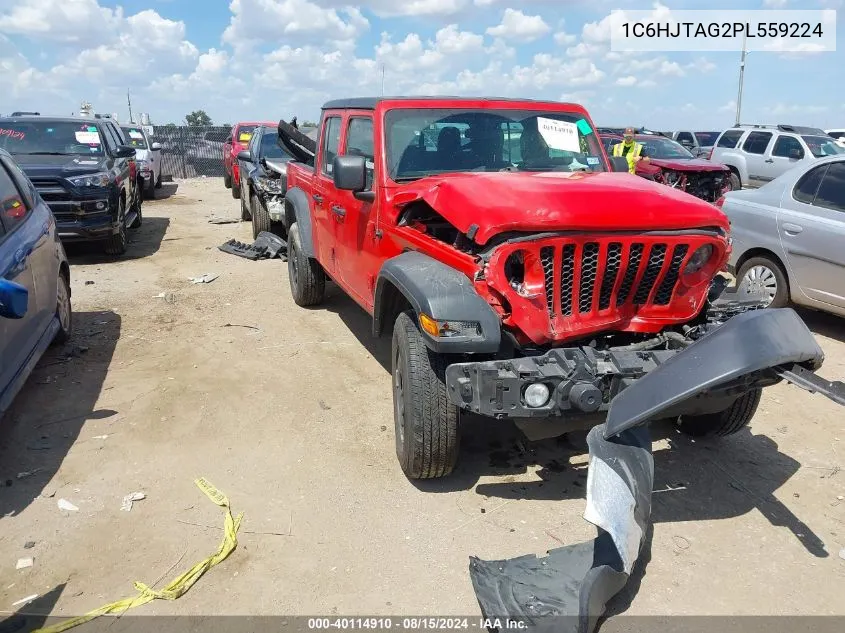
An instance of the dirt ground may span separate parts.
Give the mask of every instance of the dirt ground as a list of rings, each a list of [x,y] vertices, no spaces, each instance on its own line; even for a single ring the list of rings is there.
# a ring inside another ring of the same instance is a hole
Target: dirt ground
[[[216,247],[232,237],[252,242],[249,224],[213,225],[209,217],[239,217],[239,204],[216,178],[165,184],[157,200],[144,202],[144,225],[134,233],[128,255],[113,262],[87,247],[70,249],[75,335],[72,345],[48,352],[0,424],[0,603],[6,614],[16,611],[11,603],[35,593],[44,596],[21,610],[70,617],[135,594],[134,580],[160,587],[217,549],[222,535],[223,514],[192,482],[204,476],[229,497],[234,513],[244,512],[238,548],[177,601],[156,601],[134,610],[140,614],[479,615],[468,572],[469,555],[498,560],[593,538],[595,527],[583,520],[586,449],[583,436],[528,442],[513,426],[471,419],[465,423],[458,471],[448,479],[416,485],[405,479],[395,459],[388,342],[372,340],[366,314],[333,285],[323,307],[299,309],[290,298],[286,265],[281,259],[253,262],[220,252]],[[836,404],[786,385],[768,389],[750,431],[719,442],[692,442],[669,428],[655,427],[655,489],[651,543],[627,589],[611,603],[611,614],[845,614],[845,500],[845,414]],[[828,356],[822,374],[831,379],[845,379],[845,321],[821,313],[802,312]],[[147,495],[128,512],[121,511],[121,498],[139,490]],[[189,277],[219,273],[211,284],[191,284]],[[32,568],[15,570],[18,558],[34,557]],[[59,510],[59,498],[77,505],[78,513]]]

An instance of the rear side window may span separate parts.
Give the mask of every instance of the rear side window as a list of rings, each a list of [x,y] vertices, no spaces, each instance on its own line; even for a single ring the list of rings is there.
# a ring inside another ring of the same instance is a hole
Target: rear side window
[[[798,201],[807,204],[812,204],[815,198],[824,174],[828,167],[826,164],[812,169],[801,177],[797,183],[793,192],[793,197]]]
[[[744,133],[744,130],[729,130],[724,132],[717,142],[717,147],[736,148],[738,142]]]
[[[3,160],[0,164],[0,219],[7,233],[11,231],[24,220],[28,212],[28,207],[24,198],[18,189],[13,179],[7,170]]]
[[[341,124],[341,118],[337,116],[326,118],[325,127],[325,133],[323,147],[321,166],[322,173],[329,175],[332,173],[333,161],[339,150],[339,144]]]
[[[680,132],[678,135],[676,140],[679,142],[683,142],[686,141],[690,143],[694,143],[693,135],[689,132]]]
[[[804,152],[802,145],[798,139],[790,136],[782,135],[776,141],[772,151],[772,156],[790,158],[790,153],[794,150],[799,150],[799,158],[803,158]]]
[[[743,144],[742,150],[747,153],[760,155],[764,153],[773,135],[769,132],[762,132],[756,131],[750,133]]]
[[[845,162],[839,162],[828,165],[827,171],[823,176],[816,196],[815,205],[833,210],[845,212]]]

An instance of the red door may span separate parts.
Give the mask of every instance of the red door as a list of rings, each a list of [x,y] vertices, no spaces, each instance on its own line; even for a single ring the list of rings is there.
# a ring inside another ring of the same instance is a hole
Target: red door
[[[313,228],[318,260],[326,271],[334,278],[337,265],[336,216],[331,210],[337,191],[334,186],[331,169],[333,161],[339,150],[342,125],[342,114],[327,112],[324,120],[320,146],[315,162],[315,174],[310,203],[312,210]]]

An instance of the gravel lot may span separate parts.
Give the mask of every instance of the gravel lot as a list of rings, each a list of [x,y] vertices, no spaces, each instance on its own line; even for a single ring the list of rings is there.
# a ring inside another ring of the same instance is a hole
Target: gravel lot
[[[0,511],[0,609],[11,612],[15,601],[35,593],[45,596],[23,610],[69,617],[134,594],[133,581],[162,585],[215,551],[221,539],[222,513],[192,483],[203,475],[229,496],[234,512],[245,513],[237,550],[176,602],[156,601],[133,611],[139,614],[479,615],[468,572],[468,557],[499,558],[534,553],[594,537],[594,527],[583,520],[586,449],[583,436],[528,442],[511,426],[469,419],[464,427],[462,459],[453,477],[416,486],[404,478],[395,459],[387,341],[373,341],[366,313],[333,286],[324,307],[301,310],[291,301],[284,261],[251,262],[216,250],[228,238],[252,241],[248,224],[212,225],[209,217],[239,216],[239,204],[216,178],[165,184],[158,199],[144,203],[144,222],[125,257],[114,263],[87,248],[70,248],[75,334],[73,344],[44,357],[0,426]],[[845,500],[845,417],[842,409],[824,398],[781,384],[767,391],[750,431],[721,442],[693,442],[669,428],[655,427],[655,489],[678,488],[654,495],[652,546],[625,592],[611,603],[612,614],[845,614]],[[827,354],[824,376],[845,379],[845,321],[821,313],[802,313]],[[120,511],[123,496],[140,490],[147,495],[128,512]],[[188,279],[208,272],[221,275],[210,284],[191,284]],[[34,557],[32,568],[15,570],[18,558]],[[59,498],[77,505],[79,512],[61,512]]]

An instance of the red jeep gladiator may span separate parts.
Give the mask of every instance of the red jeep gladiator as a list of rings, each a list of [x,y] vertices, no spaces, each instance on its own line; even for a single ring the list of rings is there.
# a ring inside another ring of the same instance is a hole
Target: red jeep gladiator
[[[586,109],[574,104],[545,101],[442,97],[338,99],[324,104],[316,144],[283,121],[278,124],[279,140],[296,159],[288,163],[284,223],[288,231],[288,269],[291,295],[299,306],[320,304],[330,278],[372,316],[373,335],[392,335],[392,365],[396,450],[402,470],[411,479],[441,477],[451,472],[458,456],[459,411],[499,419],[564,418],[575,430],[603,424],[607,439],[655,419],[674,419],[682,431],[695,435],[727,435],[739,431],[755,414],[762,388],[784,379],[845,403],[842,385],[824,382],[812,372],[823,363],[823,352],[793,309],[748,309],[754,302],[719,297],[725,285],[717,275],[730,255],[729,220],[715,205],[628,173],[625,158],[608,159]]]

